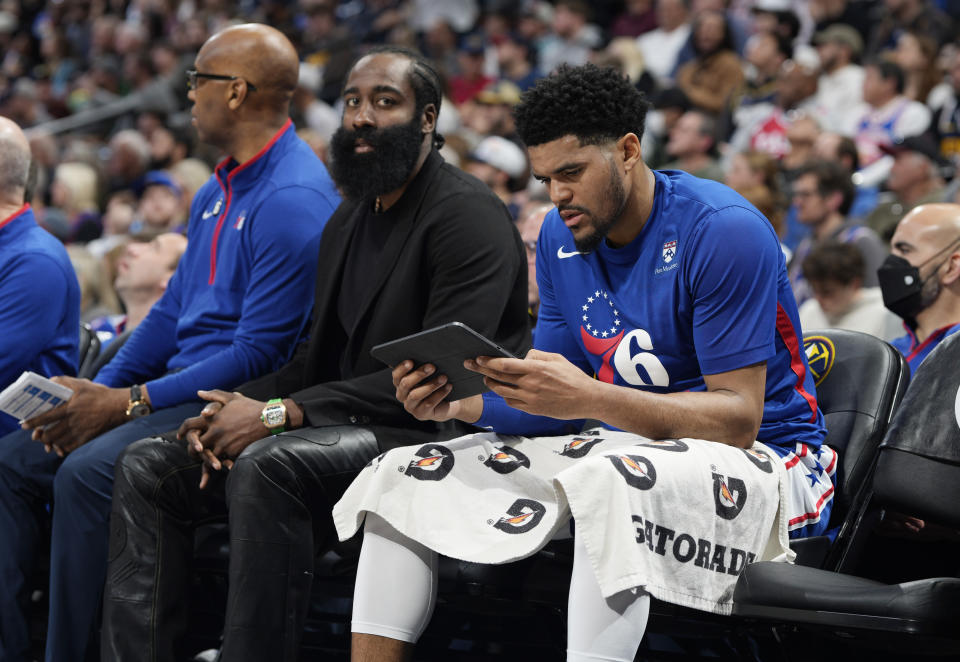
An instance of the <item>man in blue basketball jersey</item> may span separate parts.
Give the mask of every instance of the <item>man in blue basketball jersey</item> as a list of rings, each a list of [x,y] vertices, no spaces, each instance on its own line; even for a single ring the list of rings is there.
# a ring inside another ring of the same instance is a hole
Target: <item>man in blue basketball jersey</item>
[[[738,458],[758,440],[785,465],[787,526],[792,537],[823,533],[829,517],[837,455],[823,444],[824,426],[803,349],[797,310],[777,237],[769,222],[747,201],[727,187],[677,171],[654,172],[642,162],[640,147],[647,104],[641,95],[615,71],[588,66],[562,68],[529,91],[516,111],[518,130],[526,143],[534,175],[547,186],[555,209],[546,216],[537,244],[536,268],[540,302],[535,348],[522,359],[482,358],[467,361],[467,366],[485,375],[492,392],[455,402],[443,400],[452,387],[429,365],[417,367],[406,361],[393,371],[398,397],[416,418],[439,420],[455,418],[496,432],[475,435],[477,448],[492,444],[508,455],[524,448],[523,469],[510,471],[519,484],[558,465],[537,450],[548,435],[557,435],[555,454],[581,458],[599,441],[558,437],[581,430],[586,420],[601,421],[604,438],[624,431],[635,435],[623,441],[649,447],[661,440],[709,440],[675,442],[674,451],[703,446]],[[376,471],[381,466],[403,465],[393,451],[364,471],[333,512],[342,538],[366,516],[366,531],[354,605],[354,660],[400,659],[429,621],[436,551],[456,555],[442,539],[446,523],[432,512],[430,531],[418,526],[413,504],[406,516],[397,510],[395,490],[412,490],[408,504],[440,485],[458,500],[469,487],[470,454],[458,454],[467,441],[458,440],[441,449],[424,447],[416,453],[445,468],[427,480],[405,481],[406,472]],[[558,478],[575,517],[576,537],[567,660],[632,660],[645,627],[649,601],[646,580],[627,585],[629,590],[614,592],[602,586],[603,566],[617,557],[584,552],[585,528],[567,483]],[[549,516],[538,506],[510,514],[531,522],[502,544],[511,544]],[[633,487],[653,485],[654,473],[634,463]],[[456,545],[470,561],[492,556],[478,545],[476,551],[461,539]],[[679,523],[699,517],[688,503],[672,504]],[[591,510],[590,518],[613,523],[617,499],[609,500],[609,514]],[[478,521],[476,539],[490,541],[490,519]],[[741,497],[722,487],[722,498],[742,505]],[[546,541],[542,536],[518,555],[533,553]],[[690,485],[710,482],[709,469],[704,478],[690,477]],[[716,569],[719,551],[706,565]],[[660,543],[650,550],[663,556]]]

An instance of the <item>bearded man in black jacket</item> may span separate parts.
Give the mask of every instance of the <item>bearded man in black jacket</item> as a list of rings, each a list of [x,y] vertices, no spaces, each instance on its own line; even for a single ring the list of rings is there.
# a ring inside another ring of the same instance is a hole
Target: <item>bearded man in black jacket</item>
[[[431,64],[413,52],[387,47],[364,56],[352,68],[343,91],[344,119],[332,142],[332,176],[347,198],[327,223],[321,242],[311,336],[286,366],[233,392],[200,392],[210,402],[201,416],[183,422],[176,439],[146,439],[131,446],[118,462],[111,525],[110,565],[104,603],[103,659],[183,660],[182,640],[186,629],[186,586],[195,525],[230,515],[230,582],[221,660],[296,660],[311,589],[315,554],[336,539],[329,510],[358,471],[370,460],[390,447],[454,438],[467,430],[448,424],[416,421],[396,399],[389,368],[370,356],[372,346],[451,321],[460,321],[520,355],[529,345],[525,251],[505,207],[482,183],[445,163],[437,151],[443,140],[435,131],[440,102],[440,80]]]

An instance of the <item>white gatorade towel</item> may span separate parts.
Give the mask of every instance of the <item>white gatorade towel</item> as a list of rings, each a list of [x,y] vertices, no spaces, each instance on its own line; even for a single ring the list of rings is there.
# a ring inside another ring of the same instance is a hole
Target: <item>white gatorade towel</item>
[[[604,596],[640,586],[660,600],[722,614],[731,613],[734,584],[745,564],[757,560],[793,560],[788,544],[783,462],[759,442],[749,451],[699,439],[651,440],[634,434],[598,428],[579,435],[527,438],[489,433],[472,434],[446,443],[394,449],[369,463],[334,508],[333,517],[342,541],[358,531],[366,512],[376,512],[403,534],[446,556],[479,563],[505,563],[534,554],[574,517],[576,534],[584,543]]]

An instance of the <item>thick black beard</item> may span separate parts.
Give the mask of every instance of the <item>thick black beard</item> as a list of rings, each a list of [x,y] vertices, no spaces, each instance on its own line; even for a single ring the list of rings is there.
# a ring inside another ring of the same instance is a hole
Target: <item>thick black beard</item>
[[[359,200],[369,196],[382,195],[398,189],[409,179],[417,162],[424,137],[421,131],[419,114],[408,123],[379,129],[368,127],[352,130],[341,127],[334,133],[330,144],[332,160],[330,173],[333,180],[348,199]],[[356,142],[360,138],[373,147],[372,153],[355,153]]]
[[[614,212],[608,216],[602,218],[594,216],[594,223],[593,230],[590,234],[575,241],[575,248],[581,252],[593,252],[620,218],[626,205],[626,197],[623,183],[612,164],[610,164],[610,181],[604,196],[611,201]],[[578,209],[582,211],[590,211],[583,209]]]

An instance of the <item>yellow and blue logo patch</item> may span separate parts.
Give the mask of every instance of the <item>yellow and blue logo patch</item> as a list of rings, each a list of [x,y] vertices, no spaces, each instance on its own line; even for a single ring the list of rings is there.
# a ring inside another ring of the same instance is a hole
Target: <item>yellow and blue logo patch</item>
[[[804,338],[804,350],[810,370],[815,382],[815,386],[819,386],[829,373],[836,357],[836,349],[834,343],[828,338],[824,336],[812,336]]]

